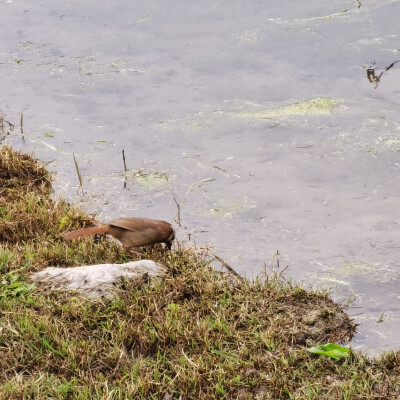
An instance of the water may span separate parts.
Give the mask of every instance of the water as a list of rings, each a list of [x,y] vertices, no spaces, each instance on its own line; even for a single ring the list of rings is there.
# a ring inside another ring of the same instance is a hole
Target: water
[[[186,2],[110,1],[41,1],[0,1],[0,82],[2,90],[0,109],[16,127],[4,141],[47,161],[56,174],[55,193],[80,204],[104,221],[121,216],[143,216],[173,221],[177,214],[176,201],[181,204],[181,227],[176,226],[178,239],[209,247],[249,279],[263,270],[264,263],[272,266],[278,249],[281,267],[289,265],[287,275],[314,287],[332,287],[332,296],[340,302],[357,295],[349,313],[361,324],[353,346],[372,353],[399,347],[400,303],[399,189],[400,128],[398,114],[400,99],[399,27],[393,15],[399,15],[400,1],[369,2],[345,1],[298,2],[258,1]],[[79,188],[73,153],[83,176],[83,190]],[[23,112],[23,138],[18,125]],[[124,173],[123,148],[128,171]]]

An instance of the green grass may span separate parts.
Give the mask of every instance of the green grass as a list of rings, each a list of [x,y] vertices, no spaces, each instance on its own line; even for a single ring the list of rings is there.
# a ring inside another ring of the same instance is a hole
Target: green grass
[[[29,275],[48,266],[67,266],[111,262],[125,262],[136,258],[104,239],[95,245],[90,236],[67,244],[60,236],[64,231],[95,224],[95,218],[59,199],[50,198],[51,178],[34,158],[14,152],[10,147],[1,147],[0,154],[0,196],[0,399],[289,399],[381,399],[400,398],[399,379],[400,353],[392,352],[372,360],[353,350],[346,359],[337,360],[307,352],[306,348],[331,342],[344,343],[354,334],[355,326],[339,305],[332,302],[326,292],[307,291],[274,273],[250,282],[217,272],[211,266],[212,255],[182,248],[170,252],[157,248],[147,250],[146,256],[165,265],[168,271],[165,277],[146,283],[136,281],[120,283],[117,299],[109,300],[87,300],[73,293],[54,292],[43,286],[35,287],[29,283]]]

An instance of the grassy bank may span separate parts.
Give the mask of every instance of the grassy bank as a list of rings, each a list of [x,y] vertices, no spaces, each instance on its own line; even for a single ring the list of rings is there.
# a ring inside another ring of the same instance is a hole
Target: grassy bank
[[[292,285],[278,275],[249,282],[216,272],[211,266],[212,256],[189,249],[171,251],[149,250],[146,257],[162,263],[167,267],[169,273],[162,279],[147,283],[131,282],[121,284],[116,300],[89,301],[73,294],[48,291],[30,284],[29,275],[48,266],[70,266],[110,262],[125,262],[136,258],[105,239],[94,245],[91,237],[66,244],[61,237],[62,232],[79,227],[92,225],[97,221],[83,211],[51,196],[51,176],[33,157],[14,152],[11,148],[3,146],[0,152],[0,399],[325,399],[388,399],[400,397],[399,378],[400,353],[391,353],[373,361],[353,351],[348,358],[337,360],[309,353],[306,347],[331,342],[341,343],[352,336],[356,327],[339,306],[331,301],[326,293],[307,291]]]

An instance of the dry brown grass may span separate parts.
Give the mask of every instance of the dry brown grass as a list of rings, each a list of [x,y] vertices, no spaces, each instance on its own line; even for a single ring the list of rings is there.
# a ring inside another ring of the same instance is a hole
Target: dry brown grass
[[[0,150],[0,196],[6,200],[11,201],[20,197],[25,193],[34,192],[45,195],[50,193],[51,187],[51,178],[48,171],[29,155],[20,153],[13,151],[11,147],[7,146],[2,146]]]
[[[94,218],[89,216],[81,210],[70,206],[63,200],[56,201],[50,197],[51,189],[51,177],[47,170],[43,167],[31,156],[14,152],[10,147],[2,146],[0,151],[0,242],[19,244],[34,239],[38,242],[52,238],[59,237],[61,232],[76,226],[90,226],[94,224]]]

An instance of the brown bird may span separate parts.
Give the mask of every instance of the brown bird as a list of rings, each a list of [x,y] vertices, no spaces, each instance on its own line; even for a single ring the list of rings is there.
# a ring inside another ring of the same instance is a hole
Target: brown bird
[[[119,218],[106,224],[94,227],[84,228],[66,233],[63,236],[65,240],[70,240],[77,237],[95,234],[109,234],[120,241],[123,245],[126,251],[130,251],[135,248],[151,245],[158,243],[165,243],[169,250],[175,237],[173,228],[168,222],[144,218]]]

